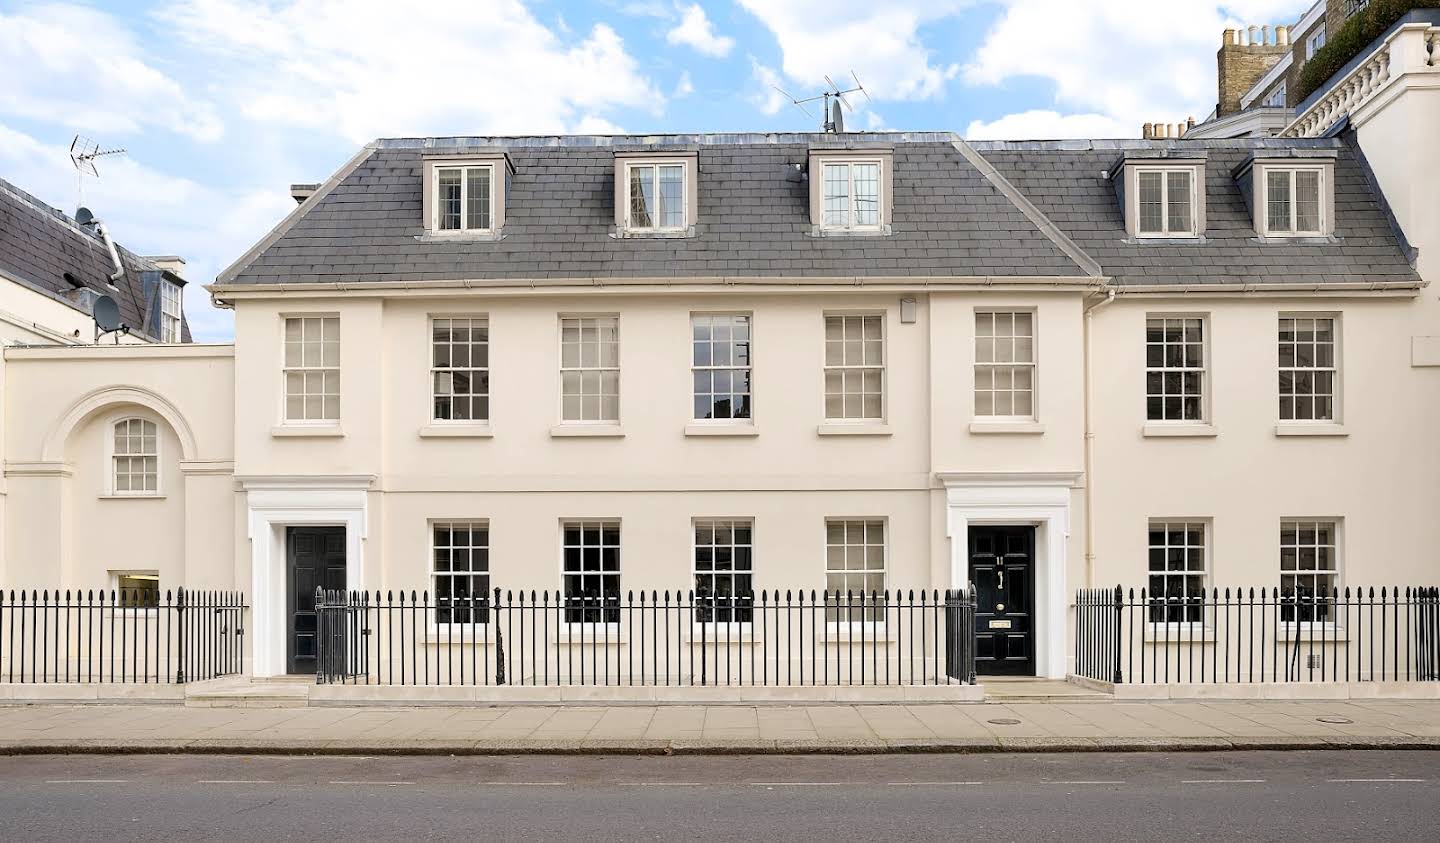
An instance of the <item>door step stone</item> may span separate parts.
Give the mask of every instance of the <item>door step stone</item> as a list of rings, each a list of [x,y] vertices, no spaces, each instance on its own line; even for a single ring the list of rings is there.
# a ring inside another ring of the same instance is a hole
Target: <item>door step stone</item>
[[[287,679],[277,681],[223,680],[218,683],[203,682],[186,685],[185,705],[192,707],[270,708],[302,708],[308,706],[310,689],[313,682],[293,681]]]

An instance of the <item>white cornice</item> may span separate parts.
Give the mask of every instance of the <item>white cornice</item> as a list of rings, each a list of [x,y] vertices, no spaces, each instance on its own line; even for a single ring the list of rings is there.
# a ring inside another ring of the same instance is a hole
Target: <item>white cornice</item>
[[[240,489],[246,491],[287,490],[369,490],[373,485],[377,476],[370,474],[317,475],[236,475],[235,480]]]

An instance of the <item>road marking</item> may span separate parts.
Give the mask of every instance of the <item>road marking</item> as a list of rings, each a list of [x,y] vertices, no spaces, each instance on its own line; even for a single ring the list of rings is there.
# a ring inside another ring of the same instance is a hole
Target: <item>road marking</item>
[[[1123,781],[1105,780],[1078,780],[1074,781],[1053,781],[1047,783],[1062,785],[1118,785],[1127,784]]]
[[[198,780],[198,784],[236,785],[253,784],[273,784],[274,780]]]
[[[47,780],[45,784],[90,784],[113,783],[128,783],[128,780],[114,779],[69,779],[65,780]]]
[[[415,782],[407,781],[330,781],[329,784],[334,785],[356,785],[387,786],[413,785]]]
[[[784,787],[795,786],[804,787],[813,786],[817,787],[832,786],[843,786],[857,784],[848,782],[751,782],[749,786],[768,787]]]
[[[485,781],[476,783],[483,786],[497,786],[544,787],[563,786],[567,783],[558,781],[534,782]]]
[[[1349,778],[1345,779],[1335,779],[1325,780],[1329,783],[1422,783],[1426,781],[1425,779],[1411,778]]]
[[[1265,783],[1267,780],[1259,779],[1219,780],[1218,779],[1209,779],[1205,780],[1182,780],[1181,784],[1226,784],[1249,783]]]
[[[621,782],[619,786],[640,787],[692,787],[705,786],[704,783],[696,782]]]
[[[888,782],[888,786],[950,786],[973,785],[983,785],[985,782],[977,781],[916,781],[912,782]]]

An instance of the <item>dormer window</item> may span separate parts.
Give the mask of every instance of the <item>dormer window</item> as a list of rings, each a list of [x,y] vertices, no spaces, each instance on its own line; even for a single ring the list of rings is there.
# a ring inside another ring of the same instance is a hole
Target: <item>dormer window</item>
[[[1138,218],[1136,232],[1140,237],[1190,237],[1195,235],[1195,169],[1190,167],[1178,168],[1145,167],[1135,169]]]
[[[510,172],[509,162],[503,154],[468,155],[428,155],[423,162],[423,213],[427,234],[451,237],[473,237],[479,239],[498,237],[504,221],[504,206],[507,178]]]
[[[163,278],[160,283],[160,342],[165,343],[178,343],[182,341],[183,312],[182,307],[182,291],[180,285]]]
[[[666,162],[633,162],[625,164],[627,197],[626,230],[633,232],[682,231],[687,228],[685,163],[679,161]]]
[[[844,148],[811,148],[808,172],[810,188],[812,233],[820,236],[841,235],[888,234],[890,230],[892,186],[893,152],[887,148],[865,146]]]
[[[1324,236],[1322,189],[1323,170],[1319,167],[1291,168],[1265,167],[1264,192],[1264,234],[1271,236]]]

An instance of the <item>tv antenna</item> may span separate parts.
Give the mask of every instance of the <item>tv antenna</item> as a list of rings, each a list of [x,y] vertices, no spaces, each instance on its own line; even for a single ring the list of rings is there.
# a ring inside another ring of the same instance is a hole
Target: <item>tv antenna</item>
[[[843,113],[844,109],[854,110],[845,95],[858,92],[864,95],[867,102],[872,101],[857,76],[852,69],[851,74],[855,84],[853,88],[843,89],[827,75],[823,77],[829,87],[820,94],[804,98],[796,98],[776,85],[772,87],[808,116],[814,116],[806,106],[809,102],[822,101],[822,111],[821,128],[824,133],[841,133],[845,131]]]
[[[77,172],[77,206],[83,206],[83,180],[86,175],[98,178],[98,170],[95,163],[97,159],[108,156],[123,154],[127,151],[122,148],[102,149],[96,141],[77,134],[73,139],[69,149],[69,156]]]

